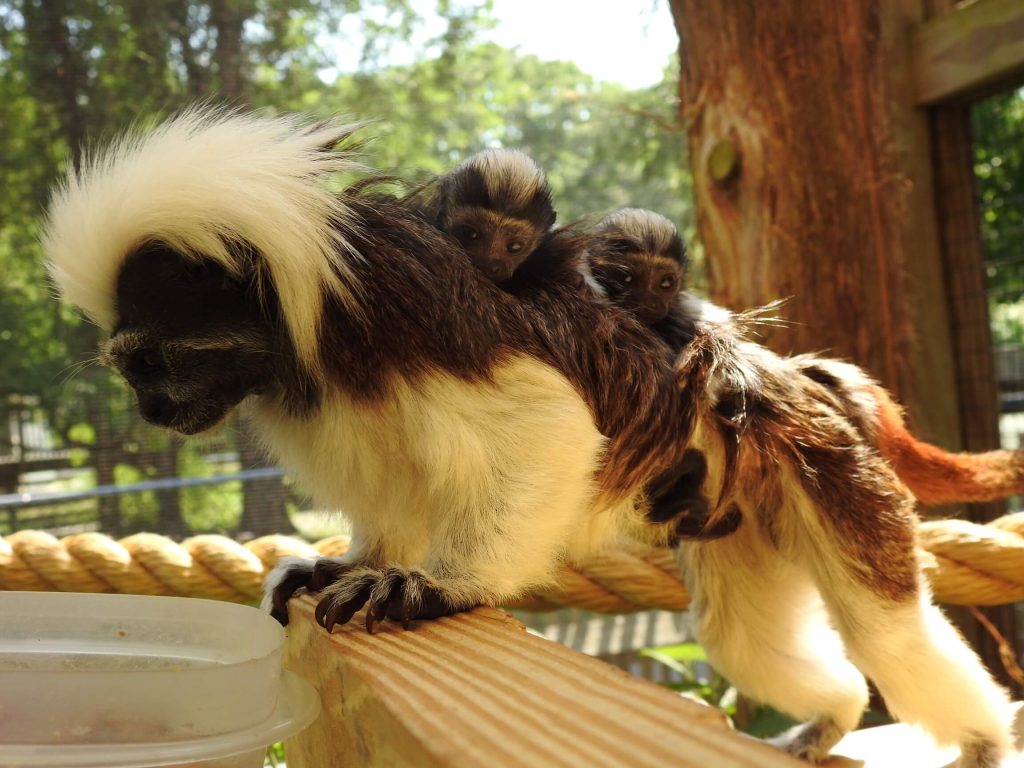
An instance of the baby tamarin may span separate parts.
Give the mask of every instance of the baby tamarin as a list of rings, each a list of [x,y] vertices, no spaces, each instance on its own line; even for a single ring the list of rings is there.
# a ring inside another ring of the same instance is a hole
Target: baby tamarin
[[[556,215],[547,178],[537,163],[525,153],[515,149],[488,149],[476,153],[452,171],[438,178],[428,193],[425,213],[437,227],[457,241],[477,268],[497,284],[508,280],[536,249],[555,222]]]
[[[524,298],[546,291],[570,290],[584,294],[591,292],[580,270],[584,254],[603,242],[574,226],[552,231],[556,216],[546,175],[533,159],[519,150],[495,149],[477,153],[455,169],[438,179],[425,212],[438,228],[455,238],[478,269],[507,292]],[[737,515],[727,515],[708,527],[710,512],[702,487],[706,474],[704,459],[695,451],[647,485],[646,494],[652,520],[675,520],[678,533],[686,537],[715,538],[731,533],[740,522]],[[671,286],[671,296],[658,296],[661,303],[679,305],[669,321],[661,322],[669,307],[658,306],[652,311],[643,311],[648,303],[638,302],[640,320],[657,320],[656,331],[669,336],[672,356],[682,347],[684,334],[669,331],[683,326],[684,306],[678,301],[685,251],[672,223],[655,213],[626,209],[623,223],[633,222],[639,213],[651,218],[633,251],[664,240],[665,224],[672,230],[672,259]],[[626,302],[622,308],[634,308]]]
[[[652,329],[677,353],[692,337],[694,316],[697,310],[692,299],[683,292],[688,261],[686,249],[678,230],[668,218],[649,210],[636,208],[623,208],[608,215],[597,224],[589,250],[586,267],[596,283],[612,303],[632,313]]]

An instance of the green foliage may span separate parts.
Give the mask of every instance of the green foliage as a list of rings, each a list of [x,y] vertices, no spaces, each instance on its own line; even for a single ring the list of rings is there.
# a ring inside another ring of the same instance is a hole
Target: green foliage
[[[1024,343],[1024,88],[992,97],[974,106],[972,112],[976,176],[981,209],[982,237],[985,249],[986,269],[992,324],[997,343]]]
[[[678,682],[667,683],[668,687],[681,692],[694,695],[732,716],[736,711],[736,694],[731,685],[708,665],[706,653],[701,645],[695,642],[687,642],[679,644],[641,649],[641,655],[655,660],[677,673],[683,679]]]
[[[680,675],[683,680],[666,684],[670,688],[686,695],[695,696],[729,715],[738,729],[753,736],[761,738],[775,735],[795,724],[794,720],[767,706],[757,706],[740,699],[734,687],[709,666],[706,654],[702,646],[694,641],[679,644],[649,648],[640,651],[641,655],[654,659]]]
[[[182,488],[181,493],[182,516],[192,531],[229,532],[237,529],[242,513],[242,481],[233,481],[228,483]],[[206,477],[238,469],[237,465],[230,467],[214,467],[194,444],[186,444],[178,455],[177,474],[186,477]]]
[[[120,498],[120,513],[127,529],[138,531],[156,530],[158,518],[157,512],[158,506],[156,495],[153,491],[145,491],[140,493],[128,494]],[[114,480],[117,485],[127,485],[137,483],[147,479],[143,468],[127,464],[119,464],[114,469]]]
[[[366,153],[371,164],[414,178],[445,171],[481,148],[514,145],[532,154],[549,173],[562,221],[567,221],[628,205],[656,208],[685,228],[690,227],[689,180],[685,167],[683,132],[674,118],[674,82],[670,74],[656,87],[630,91],[614,84],[598,83],[569,62],[547,62],[488,43],[459,43],[457,70],[445,56],[420,60],[408,65],[343,76],[320,99],[316,109],[329,113],[348,111],[378,119],[369,131],[375,136]]]
[[[270,768],[277,768],[285,765],[285,757],[284,744],[279,742],[268,747],[264,765]]]

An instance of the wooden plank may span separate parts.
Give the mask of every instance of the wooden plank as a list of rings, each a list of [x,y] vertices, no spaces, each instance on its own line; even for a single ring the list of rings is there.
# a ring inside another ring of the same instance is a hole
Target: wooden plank
[[[930,110],[934,162],[935,196],[952,327],[962,444],[963,450],[982,451],[999,448],[999,395],[984,273],[984,256],[974,174],[969,107],[945,104]],[[1021,690],[1002,666],[998,642],[971,617],[962,612],[954,612],[953,617],[999,680],[1019,695]],[[1002,635],[1015,645],[1016,615],[1012,605],[990,608],[984,611]],[[968,505],[965,516],[972,521],[984,523],[1006,514],[1006,501]]]
[[[415,765],[419,768],[589,766],[611,768],[630,766],[688,768],[791,767],[806,765],[767,745],[731,730],[721,713],[592,658],[530,634],[508,614],[491,608],[420,624],[407,632],[389,622],[368,635],[361,614],[329,636],[316,624],[313,615],[314,602],[309,596],[291,601],[285,664],[319,688],[324,709],[316,724],[285,744],[289,768],[305,768]]]
[[[968,100],[987,90],[1024,82],[1024,4],[1019,0],[977,0],[923,22],[913,28],[910,38],[911,57],[915,83],[916,103],[923,105],[953,100]]]

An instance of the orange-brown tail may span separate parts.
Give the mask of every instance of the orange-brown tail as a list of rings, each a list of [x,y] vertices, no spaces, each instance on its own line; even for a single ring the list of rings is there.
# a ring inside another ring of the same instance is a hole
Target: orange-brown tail
[[[975,502],[990,501],[1024,493],[1024,451],[996,450],[980,453],[952,453],[914,438],[906,428],[901,411],[884,390],[876,388],[877,401],[879,405],[877,441],[880,452],[893,466],[898,476],[922,504],[933,505],[960,502]]]

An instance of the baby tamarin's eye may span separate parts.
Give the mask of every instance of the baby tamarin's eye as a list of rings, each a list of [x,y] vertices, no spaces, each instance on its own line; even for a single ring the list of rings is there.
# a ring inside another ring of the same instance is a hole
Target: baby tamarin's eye
[[[675,285],[675,280],[671,276],[667,275],[660,281],[660,288],[664,290],[668,290],[672,289]]]
[[[461,240],[468,240],[472,241],[478,239],[479,235],[476,229],[467,225],[460,225],[455,228],[455,235]]]
[[[628,272],[623,276],[622,281],[623,283],[628,284],[632,282],[633,278],[632,273]]]
[[[524,248],[524,243],[520,241],[513,241],[507,244],[507,252],[514,254],[519,252]]]

